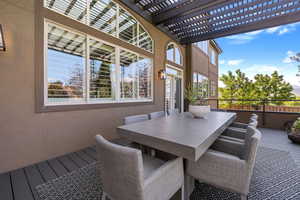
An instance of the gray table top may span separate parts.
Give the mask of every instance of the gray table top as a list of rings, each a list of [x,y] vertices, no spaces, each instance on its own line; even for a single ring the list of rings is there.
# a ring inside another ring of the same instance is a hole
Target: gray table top
[[[118,131],[122,137],[124,137],[132,141],[164,151],[188,159],[196,161],[231,123],[235,120],[237,114],[229,112],[209,112],[204,119],[196,119],[188,114],[175,115],[141,122],[137,123],[118,127]]]

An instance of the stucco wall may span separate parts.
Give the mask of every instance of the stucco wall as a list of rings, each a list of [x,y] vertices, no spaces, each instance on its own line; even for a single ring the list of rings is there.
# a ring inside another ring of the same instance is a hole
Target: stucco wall
[[[0,172],[11,170],[83,148],[94,143],[94,135],[101,134],[110,139],[117,137],[116,131],[116,127],[120,125],[124,116],[146,113],[163,109],[164,93],[164,82],[157,79],[157,71],[165,66],[165,47],[170,38],[145,21],[141,20],[139,16],[136,16],[147,29],[155,40],[155,70],[154,77],[155,83],[154,94],[155,100],[154,104],[148,105],[134,105],[123,107],[112,107],[99,109],[79,110],[64,112],[35,113],[36,102],[35,95],[35,53],[34,49],[35,45],[35,21],[34,0],[0,0],[0,22],[3,26],[7,48],[7,52],[0,52],[0,109],[1,113],[0,118]],[[185,49],[181,46],[184,55]]]

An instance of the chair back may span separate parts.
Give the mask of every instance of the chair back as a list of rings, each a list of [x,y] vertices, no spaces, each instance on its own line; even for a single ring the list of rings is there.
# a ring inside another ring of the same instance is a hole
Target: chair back
[[[261,140],[261,135],[260,131],[255,128],[251,126],[248,126],[247,130],[247,134],[245,136],[245,145],[243,155],[243,159],[247,161],[248,163],[249,164],[254,166],[255,162],[256,154],[260,140]]]
[[[108,141],[98,134],[96,137],[97,157],[99,164],[99,168],[97,172],[100,173],[101,180],[103,185],[103,190],[107,195],[113,199],[131,200],[134,199],[143,199],[143,162],[142,155],[141,151],[135,149],[114,144]]]
[[[143,115],[139,115],[129,116],[125,117],[123,121],[124,125],[132,124],[135,123],[143,121],[149,120],[149,116],[146,114],[141,114]]]
[[[152,119],[160,118],[166,116],[166,113],[164,111],[160,111],[158,112],[153,112],[149,114],[149,118]]]

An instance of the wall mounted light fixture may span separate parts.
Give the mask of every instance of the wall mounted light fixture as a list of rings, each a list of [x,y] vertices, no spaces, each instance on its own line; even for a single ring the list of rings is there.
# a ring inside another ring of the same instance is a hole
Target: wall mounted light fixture
[[[162,80],[166,80],[166,71],[163,69],[162,69],[158,71],[158,79]]]
[[[3,29],[2,30],[2,26],[0,23],[0,51],[5,51],[6,49],[4,38]]]

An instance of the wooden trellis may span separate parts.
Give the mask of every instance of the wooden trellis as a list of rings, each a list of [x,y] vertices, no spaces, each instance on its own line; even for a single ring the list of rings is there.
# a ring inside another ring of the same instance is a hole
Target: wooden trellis
[[[200,41],[242,33],[296,22],[300,20],[300,0],[122,0],[122,2],[135,11],[154,24],[159,28],[183,44],[188,44]]]

